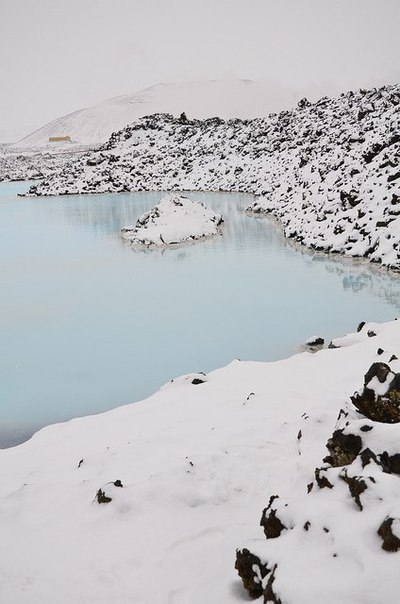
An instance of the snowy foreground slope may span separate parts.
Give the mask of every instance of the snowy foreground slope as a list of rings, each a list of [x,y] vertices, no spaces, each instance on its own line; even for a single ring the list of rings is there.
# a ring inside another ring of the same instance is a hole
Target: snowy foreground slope
[[[226,604],[248,600],[234,566],[237,547],[243,555],[241,573],[249,556],[253,556],[246,585],[265,575],[262,588],[273,603],[308,604],[323,600],[328,604],[394,604],[398,602],[399,529],[400,519],[399,462],[400,423],[381,424],[382,417],[368,419],[366,406],[358,413],[349,397],[363,386],[363,377],[373,362],[381,368],[365,381],[375,392],[383,394],[399,369],[400,323],[366,324],[359,332],[333,342],[339,348],[301,354],[274,363],[236,362],[207,375],[195,374],[175,379],[147,400],[95,416],[47,427],[19,447],[0,451],[0,513],[2,520],[0,566],[0,600],[8,604],[70,603],[117,604]],[[258,522],[272,495],[281,495],[264,514],[264,529],[274,538],[264,539]],[[335,432],[329,452],[324,445]],[[272,509],[284,528],[274,521]],[[380,536],[377,531],[386,522],[385,528]]]
[[[179,116],[184,110],[193,117],[202,118],[218,115],[226,119],[236,117],[246,118],[262,116],[279,109],[290,107],[294,100],[294,93],[275,83],[237,79],[225,79],[179,83],[159,84],[133,94],[112,98],[95,106],[76,111],[53,121],[25,137],[16,144],[16,147],[45,146],[51,136],[70,136],[72,141],[82,144],[91,144],[104,143],[113,132],[142,117],[154,113],[169,112]]]
[[[368,258],[391,268],[400,269],[400,84],[367,91],[348,92],[335,99],[324,98],[312,105],[304,98],[294,110],[281,112],[262,119],[224,121],[218,118],[203,121],[178,119],[168,115],[155,115],[144,118],[116,133],[98,150],[81,157],[30,189],[31,195],[48,195],[146,190],[222,190],[254,193],[260,197],[249,208],[250,212],[272,213],[282,222],[285,235],[315,249]]]
[[[121,231],[122,238],[133,245],[162,246],[178,244],[197,240],[221,234],[222,215],[214,212],[200,202],[195,202],[182,195],[170,194],[162,198],[160,202],[149,211],[144,213],[138,220],[135,227],[123,227]]]

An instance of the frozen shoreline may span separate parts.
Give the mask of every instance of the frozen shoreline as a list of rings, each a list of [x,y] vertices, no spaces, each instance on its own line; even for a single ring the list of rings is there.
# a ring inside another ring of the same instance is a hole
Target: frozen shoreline
[[[327,452],[325,444],[335,429],[338,412],[362,385],[363,376],[373,362],[387,362],[399,349],[400,326],[399,322],[365,325],[361,331],[333,341],[341,348],[299,354],[284,360],[270,363],[236,361],[207,375],[193,374],[175,379],[145,401],[104,413],[44,428],[29,441],[17,447],[0,451],[2,457],[0,508],[3,519],[3,551],[8,552],[1,565],[0,574],[5,601],[20,604],[34,604],[56,598],[63,604],[83,600],[87,602],[147,602],[163,604],[178,594],[183,603],[232,602],[247,600],[233,567],[235,549],[262,535],[257,522],[271,495],[278,493],[293,503],[304,496],[305,485],[310,483]],[[324,501],[331,540],[342,521],[356,527],[338,540],[335,580],[326,588],[326,603],[350,604],[357,597],[368,604],[389,603],[397,583],[397,555],[382,551],[380,538],[369,531],[371,518],[395,512],[398,488],[380,487],[381,502],[378,507],[373,495],[362,499],[367,512],[360,513],[344,483],[336,495],[343,499],[342,510]],[[308,568],[309,578],[294,574],[285,552],[286,540],[296,556],[296,547],[288,535],[279,546],[282,574],[277,573],[276,588],[283,602],[291,602],[286,585],[296,594],[296,604],[313,601],[316,571]],[[328,547],[320,533],[304,532],[310,560]],[[373,591],[363,576],[377,576]],[[112,501],[97,503],[99,490]],[[399,371],[399,360],[389,362],[393,371]],[[393,437],[398,434],[398,423],[389,427]],[[398,481],[396,477],[383,475],[384,481]]]

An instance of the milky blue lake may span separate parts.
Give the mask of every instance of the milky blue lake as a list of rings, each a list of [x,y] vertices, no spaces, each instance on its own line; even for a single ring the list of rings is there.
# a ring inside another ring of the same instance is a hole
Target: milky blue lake
[[[287,242],[271,220],[247,216],[243,211],[253,196],[218,193],[189,194],[190,199],[199,200],[224,214],[225,224],[222,236],[192,245],[162,250],[133,250],[119,239],[120,227],[134,224],[138,216],[161,199],[160,193],[29,198],[17,197],[17,193],[27,191],[27,183],[0,183],[0,448],[21,442],[41,426],[77,416],[91,414],[145,398],[165,382],[183,373],[212,370],[235,359],[274,360],[293,354],[308,337],[319,334],[327,339],[355,330],[361,320],[379,321],[392,319],[399,313],[400,277],[356,263],[298,249]]]

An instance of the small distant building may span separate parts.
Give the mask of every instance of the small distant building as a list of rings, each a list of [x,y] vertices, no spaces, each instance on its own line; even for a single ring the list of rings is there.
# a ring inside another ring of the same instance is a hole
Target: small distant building
[[[71,137],[67,135],[65,136],[52,136],[48,138],[49,142],[63,142],[68,141],[66,142],[71,142]]]

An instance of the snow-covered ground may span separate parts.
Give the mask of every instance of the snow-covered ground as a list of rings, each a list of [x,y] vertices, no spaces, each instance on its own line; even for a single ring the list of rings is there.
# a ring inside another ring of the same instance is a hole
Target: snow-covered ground
[[[24,148],[32,146],[48,145],[49,137],[60,136],[69,136],[74,143],[94,145],[105,142],[111,134],[143,116],[161,112],[169,112],[178,117],[184,110],[190,117],[205,118],[217,115],[224,118],[251,118],[264,116],[271,112],[291,107],[295,101],[295,93],[276,83],[238,79],[223,79],[179,83],[159,84],[133,94],[113,98],[92,107],[81,109],[53,121],[20,140],[15,146]],[[53,143],[52,147],[59,145]]]
[[[322,98],[314,105],[303,99],[294,110],[281,112],[262,119],[225,121],[216,117],[203,121],[174,118],[170,115],[155,115],[144,118],[112,135],[105,145],[60,169],[30,190],[31,195],[51,195],[152,190],[171,191],[202,190],[209,191],[222,190],[254,193],[260,197],[247,209],[252,212],[272,212],[282,223],[285,235],[315,249],[366,258],[392,268],[400,269],[400,111],[400,85],[346,93],[335,99]]]
[[[62,167],[66,167],[79,156],[87,152],[89,147],[80,145],[71,145],[68,143],[62,143],[55,147],[52,145],[45,146],[38,148],[33,147],[21,149],[8,145],[0,146],[0,181],[8,181],[39,180],[49,176]]]
[[[133,245],[148,246],[162,246],[178,244],[213,236],[221,233],[222,215],[212,211],[200,202],[193,201],[184,196],[175,194],[169,194],[162,198],[160,202],[149,211],[143,214],[138,220],[135,227],[124,226],[121,231],[122,238]]]
[[[374,361],[389,365],[392,373],[382,369],[375,377],[367,376],[366,384],[382,393],[399,370],[400,323],[365,324],[360,331],[332,342],[339,347],[301,354],[273,363],[235,361],[226,367],[207,374],[186,375],[164,386],[149,399],[102,414],[44,428],[25,444],[0,452],[0,513],[2,520],[2,552],[0,556],[0,590],[2,602],[9,604],[77,603],[188,604],[228,604],[249,599],[234,568],[236,548],[248,548],[258,558],[265,586],[275,567],[271,601],[286,604],[309,604],[324,599],[325,604],[396,604],[398,600],[398,554],[384,550],[381,545],[398,542],[390,538],[390,529],[399,537],[399,423],[385,424],[357,413],[349,397],[362,388],[364,375]],[[271,518],[271,509],[284,526],[279,538],[263,540],[259,520],[272,495],[280,495],[263,517],[266,530],[280,532]],[[334,444],[328,452],[325,445],[335,430]],[[383,538],[376,532],[386,520]],[[258,571],[255,563],[250,568],[250,578]],[[330,453],[331,459],[323,463],[322,459]]]

